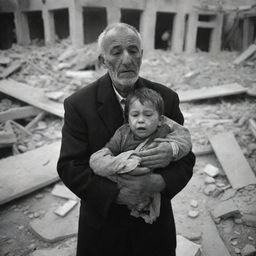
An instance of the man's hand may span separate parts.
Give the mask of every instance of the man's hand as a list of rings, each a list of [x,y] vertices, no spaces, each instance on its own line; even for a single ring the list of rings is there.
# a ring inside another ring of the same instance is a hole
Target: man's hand
[[[172,146],[167,142],[162,141],[159,139],[155,139],[153,143],[151,143],[149,147],[147,149],[137,153],[137,154],[141,159],[141,166],[151,168],[151,169],[158,168],[162,168],[168,166],[173,156]]]

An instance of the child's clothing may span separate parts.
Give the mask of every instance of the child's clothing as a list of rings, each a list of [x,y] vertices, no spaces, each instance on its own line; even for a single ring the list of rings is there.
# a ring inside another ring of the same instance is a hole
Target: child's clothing
[[[90,159],[90,166],[96,174],[107,177],[112,180],[116,180],[116,175],[120,175],[124,173],[128,173],[134,170],[140,163],[140,159],[136,154],[136,152],[142,151],[148,148],[149,145],[157,138],[162,138],[161,141],[165,141],[171,144],[173,152],[173,161],[180,159],[188,153],[191,149],[192,145],[189,130],[172,120],[164,116],[164,120],[161,126],[157,128],[157,130],[146,139],[142,139],[135,136],[131,130],[128,123],[123,125],[116,131],[114,135],[106,145],[105,147],[93,154]],[[147,223],[151,223],[160,215],[160,193],[156,193],[149,201],[148,199],[149,204],[141,210],[139,206],[135,209],[132,210],[131,215],[138,217],[142,217]]]

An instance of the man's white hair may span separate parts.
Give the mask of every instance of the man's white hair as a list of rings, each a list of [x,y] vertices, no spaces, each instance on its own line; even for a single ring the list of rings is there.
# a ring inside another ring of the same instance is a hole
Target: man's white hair
[[[139,39],[141,49],[142,47],[142,39],[140,34],[136,28],[128,24],[124,23],[113,23],[106,27],[103,32],[99,35],[97,42],[98,42],[98,49],[101,54],[104,54],[104,41],[106,36],[108,32],[112,30],[116,30],[120,28],[124,28],[132,30],[138,37]]]

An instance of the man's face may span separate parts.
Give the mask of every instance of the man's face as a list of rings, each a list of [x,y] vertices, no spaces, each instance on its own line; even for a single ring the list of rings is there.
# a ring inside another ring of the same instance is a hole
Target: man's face
[[[152,134],[156,130],[159,125],[161,125],[161,118],[159,114],[151,102],[146,102],[143,104],[137,99],[132,99],[129,107],[128,118],[129,125],[132,131],[137,137],[142,138],[146,138]]]
[[[120,94],[125,98],[129,92],[134,85],[138,78],[141,63],[142,53],[140,42],[138,37],[135,32],[130,29],[126,28],[118,28],[109,31],[106,36],[103,45],[104,52],[102,56],[104,65],[108,70],[110,76],[114,85]]]

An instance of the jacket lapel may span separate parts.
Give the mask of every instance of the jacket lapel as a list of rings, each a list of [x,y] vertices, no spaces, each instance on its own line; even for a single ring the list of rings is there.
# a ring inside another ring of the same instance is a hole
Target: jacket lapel
[[[112,82],[108,74],[106,74],[106,75],[101,78],[100,78],[98,86],[97,103],[98,101],[98,113],[110,134],[110,136],[112,136],[116,130],[118,128],[122,125],[123,121],[123,113],[120,105],[117,99],[114,91],[112,86]]]

